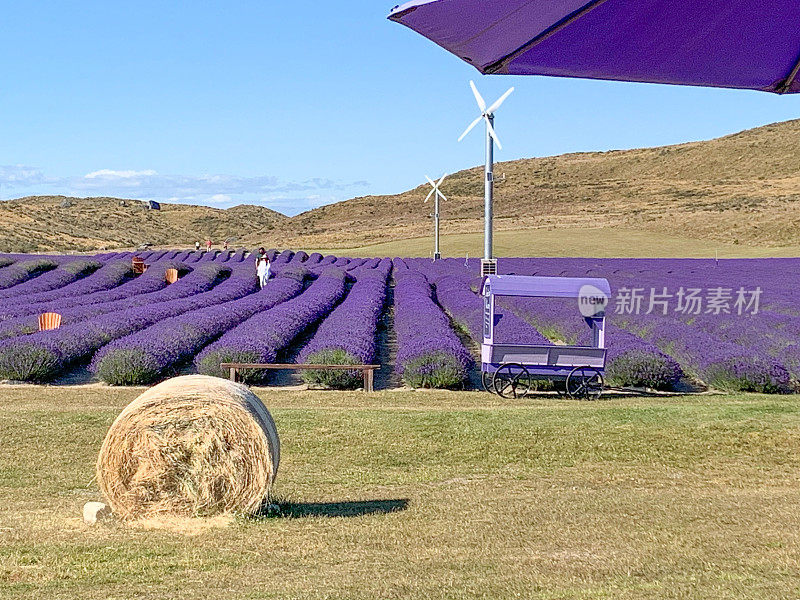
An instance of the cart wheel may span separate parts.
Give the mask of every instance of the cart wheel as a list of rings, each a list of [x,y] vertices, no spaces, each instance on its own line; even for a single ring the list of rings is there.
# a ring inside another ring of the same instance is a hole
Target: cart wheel
[[[484,390],[489,393],[495,393],[493,385],[493,374],[488,372],[482,371],[481,376],[481,382]]]
[[[516,398],[525,397],[531,389],[531,383],[530,374],[524,366],[518,363],[505,363],[498,368],[492,379],[492,386],[495,393],[504,398]]]
[[[566,392],[568,396],[574,399],[595,400],[599,398],[602,393],[604,385],[603,375],[596,368],[587,366],[581,366],[573,369],[568,376],[566,382]]]

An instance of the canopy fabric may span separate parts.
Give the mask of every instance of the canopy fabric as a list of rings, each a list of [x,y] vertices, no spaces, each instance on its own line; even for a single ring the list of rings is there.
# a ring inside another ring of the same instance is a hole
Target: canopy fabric
[[[483,285],[482,294],[487,297],[490,293],[496,296],[507,296],[560,298],[578,298],[584,286],[592,286],[604,294],[607,299],[612,294],[608,281],[603,278],[584,278],[502,275],[490,275],[485,277]]]
[[[389,18],[423,35],[486,74],[537,75],[749,89],[781,93],[800,93],[800,0],[592,0],[414,0],[393,9]]]

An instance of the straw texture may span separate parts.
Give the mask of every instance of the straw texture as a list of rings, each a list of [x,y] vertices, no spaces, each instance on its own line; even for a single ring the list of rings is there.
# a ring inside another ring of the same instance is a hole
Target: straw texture
[[[97,463],[97,482],[115,515],[123,519],[149,517],[158,514],[205,516],[230,512],[253,513],[264,502],[276,475],[280,456],[279,439],[273,419],[261,400],[246,387],[223,379],[201,375],[190,375],[171,379],[149,389],[128,405],[112,424],[101,447]]]

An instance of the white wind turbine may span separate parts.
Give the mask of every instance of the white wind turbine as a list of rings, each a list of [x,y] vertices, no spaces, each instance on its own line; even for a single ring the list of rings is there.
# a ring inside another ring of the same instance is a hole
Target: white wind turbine
[[[459,138],[459,143],[482,119],[486,123],[486,153],[485,176],[485,220],[484,243],[484,258],[482,262],[482,274],[496,273],[496,264],[493,260],[492,235],[493,172],[493,155],[494,143],[502,150],[501,144],[493,126],[494,120],[494,113],[514,90],[513,86],[509,89],[496,101],[489,107],[478,91],[473,81],[469,83],[481,113],[481,115],[473,121]]]
[[[439,199],[448,200],[440,190],[440,187],[448,173],[444,173],[438,182],[434,182],[429,176],[425,176],[432,188],[425,199],[425,203],[434,195],[434,221],[435,225],[434,240],[434,260],[441,258],[439,247]]]

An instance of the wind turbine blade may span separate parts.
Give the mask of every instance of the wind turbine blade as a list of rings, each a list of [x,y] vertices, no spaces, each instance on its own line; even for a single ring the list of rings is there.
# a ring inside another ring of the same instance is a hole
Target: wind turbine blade
[[[432,179],[429,176],[425,175],[426,178],[429,184],[435,188],[436,186],[436,185]]]
[[[429,192],[424,201],[425,202],[427,202],[433,194],[435,190],[435,188]]]
[[[447,173],[444,173],[440,179],[437,184],[437,187],[440,187],[447,176]]]
[[[471,79],[470,84],[471,88],[474,95],[477,103],[482,113],[486,112],[486,104],[484,100],[478,91],[473,81]]]
[[[485,111],[490,114],[494,113],[514,90],[516,88],[512,87],[506,91],[499,99]]]
[[[462,141],[467,134],[483,119],[483,115],[482,115],[478,117],[466,128],[466,129],[458,139],[459,142]]]
[[[447,199],[445,195],[440,192],[439,191],[439,195],[442,200],[447,201]]]
[[[485,118],[486,124],[489,134],[497,145],[498,149],[502,150],[502,146],[498,137],[488,118],[489,117]]]

